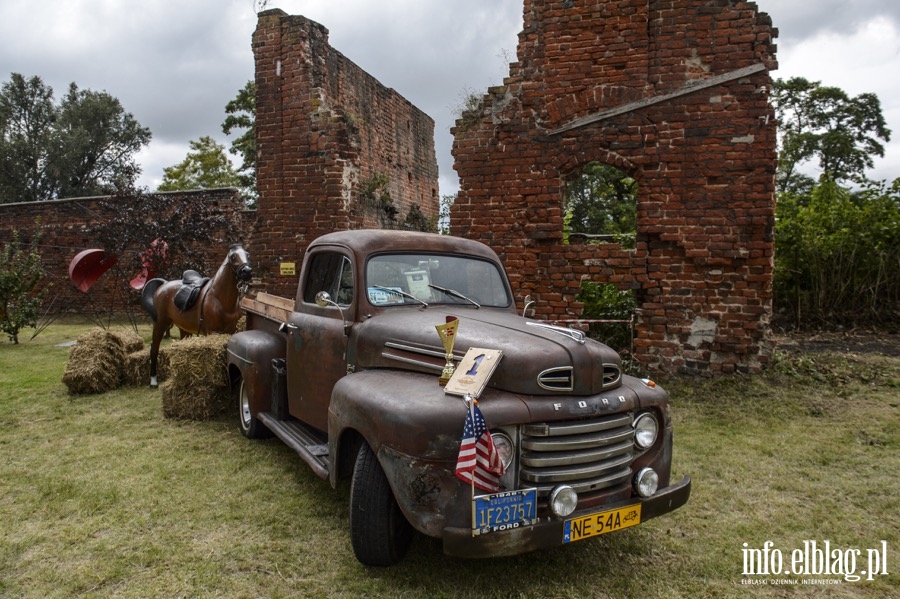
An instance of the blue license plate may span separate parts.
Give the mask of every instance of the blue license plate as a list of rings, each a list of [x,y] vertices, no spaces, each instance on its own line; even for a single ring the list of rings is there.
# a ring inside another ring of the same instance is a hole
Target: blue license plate
[[[473,534],[477,535],[506,530],[532,525],[537,522],[537,494],[536,489],[525,489],[523,490],[509,491],[475,497],[473,505]]]

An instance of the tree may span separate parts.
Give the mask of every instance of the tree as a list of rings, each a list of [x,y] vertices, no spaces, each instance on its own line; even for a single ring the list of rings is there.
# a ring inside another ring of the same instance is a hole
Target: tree
[[[187,268],[197,269],[204,261],[209,248],[220,244],[225,252],[228,245],[242,239],[240,216],[224,205],[204,199],[202,194],[197,194],[192,201],[187,201],[178,194],[158,194],[131,190],[109,198],[100,204],[103,214],[113,215],[97,222],[87,233],[101,249],[120,258],[126,273],[139,272],[147,258],[158,268],[158,276],[169,278],[179,276]]]
[[[54,179],[48,169],[50,148],[52,144],[55,115],[52,89],[44,85],[41,79],[36,77],[26,80],[21,74],[13,73],[10,81],[0,86],[0,203],[34,201],[53,198]]]
[[[222,125],[223,132],[230,136],[235,129],[245,129],[243,133],[232,141],[230,152],[242,157],[242,163],[238,168],[241,190],[247,198],[254,200],[259,196],[256,186],[256,132],[255,128],[256,100],[256,89],[255,82],[249,80],[233,100],[227,103],[225,110],[228,115]]]
[[[163,180],[157,191],[180,191],[229,187],[240,187],[240,179],[226,153],[223,145],[219,144],[209,136],[203,136],[199,140],[190,142],[191,151],[180,164],[164,169]]]
[[[126,112],[118,100],[107,93],[80,89],[73,83],[59,106],[53,103],[53,90],[37,76],[26,80],[21,74],[13,73],[9,81],[0,86],[0,202],[39,201],[63,197],[109,194],[134,180],[141,171],[134,159],[135,154],[150,141],[151,133]]]
[[[40,224],[38,220],[35,224],[35,232],[30,243],[25,247],[20,241],[18,231],[13,232],[11,240],[0,249],[0,331],[6,333],[14,344],[18,344],[18,335],[22,328],[36,326],[43,294],[34,292],[45,274],[37,246],[40,236]]]
[[[810,160],[817,159],[825,180],[863,182],[865,169],[874,167],[873,156],[884,156],[884,147],[880,141],[890,141],[890,132],[881,111],[880,101],[875,94],[865,93],[852,98],[839,88],[822,86],[820,82],[812,82],[799,76],[786,81],[779,79],[774,82],[771,96],[780,128],[778,161],[776,178],[778,189],[782,191],[808,190],[813,182],[811,178],[798,172],[798,167]]]
[[[66,97],[60,103],[55,131],[58,142],[51,154],[51,163],[60,174],[56,196],[61,197],[73,197],[81,195],[103,195],[108,194],[134,180],[140,170],[134,158],[141,148],[149,143],[151,136],[149,129],[143,128],[131,114],[125,112],[119,100],[104,92],[81,90],[73,82]]]
[[[776,182],[778,193],[776,206],[774,303],[778,313],[797,324],[870,321],[880,323],[897,318],[900,299],[900,279],[895,275],[900,258],[900,178],[892,186],[868,180],[864,172],[873,166],[873,158],[885,154],[882,142],[891,140],[876,94],[862,94],[851,98],[843,90],[800,78],[774,82],[772,98],[780,126]],[[821,171],[818,179],[797,171],[804,162],[816,160]]]
[[[780,192],[777,207],[775,270],[775,304],[781,314],[793,320],[795,324],[869,321],[882,323],[900,317],[900,278],[896,275],[900,261],[900,178],[891,186],[869,182],[861,190],[851,190],[827,180],[815,184],[807,193]]]
[[[637,181],[617,168],[597,162],[591,162],[584,166],[580,173],[567,181],[565,207],[568,226],[568,230],[573,233],[608,235],[634,234],[636,230]]]

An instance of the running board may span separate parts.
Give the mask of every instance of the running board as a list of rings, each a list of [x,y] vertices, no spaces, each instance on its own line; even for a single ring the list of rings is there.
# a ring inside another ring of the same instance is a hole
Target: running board
[[[314,434],[301,423],[294,420],[279,420],[270,413],[266,412],[259,412],[257,417],[271,432],[297,453],[304,462],[322,479],[328,479],[330,465],[327,444],[323,444],[320,438]]]

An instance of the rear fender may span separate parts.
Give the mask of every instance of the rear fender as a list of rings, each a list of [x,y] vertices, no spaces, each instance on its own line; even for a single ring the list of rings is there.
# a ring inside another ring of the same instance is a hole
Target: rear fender
[[[230,373],[238,372],[243,380],[249,399],[251,411],[254,415],[271,409],[272,390],[274,379],[272,360],[285,358],[285,338],[283,334],[257,330],[239,332],[231,336],[227,345],[227,365]]]

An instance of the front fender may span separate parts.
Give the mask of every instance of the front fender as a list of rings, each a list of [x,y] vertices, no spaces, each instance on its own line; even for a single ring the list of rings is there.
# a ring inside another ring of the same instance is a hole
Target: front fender
[[[329,409],[329,453],[333,464],[342,463],[340,452],[346,447],[341,441],[346,431],[355,431],[370,445],[385,473],[399,506],[411,524],[419,531],[432,536],[439,536],[454,505],[469,506],[468,502],[458,502],[459,492],[471,494],[471,490],[454,476],[467,409],[461,397],[445,394],[438,382],[438,373],[432,375],[403,371],[374,369],[345,376],[335,385]],[[528,408],[520,396],[488,388],[479,400],[479,406],[490,427],[526,422],[530,419]],[[330,473],[330,484],[337,485],[340,468],[333,467]]]
[[[271,404],[273,378],[272,360],[285,358],[286,346],[284,335],[260,330],[249,330],[233,334],[227,343],[227,361],[229,372],[237,370],[244,381],[250,404],[251,411],[254,415],[262,411],[269,411]]]

